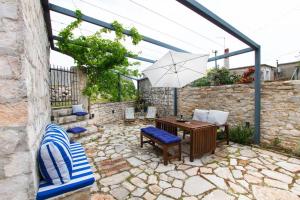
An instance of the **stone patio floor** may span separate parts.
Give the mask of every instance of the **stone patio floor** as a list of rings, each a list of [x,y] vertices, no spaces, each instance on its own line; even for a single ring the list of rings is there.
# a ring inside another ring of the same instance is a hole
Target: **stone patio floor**
[[[146,125],[140,124],[126,126],[122,124],[116,124],[114,125],[106,125],[103,132],[98,133],[89,138],[84,138],[80,139],[84,145],[95,175],[96,181],[91,190],[93,200],[130,199],[164,200],[175,199],[192,200],[196,199],[213,200],[229,200],[233,199],[244,200],[252,199],[265,200],[287,200],[300,199],[298,195],[300,195],[300,160],[257,148],[235,144],[225,145],[220,145],[216,150],[215,155],[207,155],[197,159],[193,162],[189,162],[189,156],[184,152],[182,161],[173,161],[165,167],[162,163],[160,152],[147,144],[140,149],[139,130]],[[187,151],[188,145],[184,145],[183,151]]]

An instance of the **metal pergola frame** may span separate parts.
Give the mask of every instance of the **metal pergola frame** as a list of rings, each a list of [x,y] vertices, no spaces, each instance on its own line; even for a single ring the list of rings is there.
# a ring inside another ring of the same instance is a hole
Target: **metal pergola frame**
[[[218,16],[196,1],[194,0],[175,0],[180,3],[225,31],[239,40],[245,44],[250,47],[247,48],[221,55],[209,58],[207,62],[210,62],[254,51],[255,53],[255,119],[254,123],[255,127],[254,142],[259,145],[260,141],[260,128],[261,106],[261,82],[260,78],[261,50],[260,45],[256,43],[231,25]],[[44,12],[44,16],[46,23],[51,49],[58,50],[54,45],[54,40],[59,40],[59,36],[54,36],[52,32],[50,10],[70,17],[76,18],[75,12],[71,10],[52,4],[47,0],[41,0],[43,6]],[[188,52],[182,49],[146,36],[142,36],[143,38],[142,40],[149,43],[172,50],[180,52]],[[108,23],[92,17],[86,15],[82,15],[82,20],[89,23],[112,30],[114,30],[113,26]],[[177,115],[177,89],[174,89],[174,115]],[[145,62],[154,63],[154,60],[142,57],[137,57],[133,59],[140,60]],[[130,36],[129,30],[124,30],[123,34]],[[131,77],[127,77],[138,81],[138,79]]]

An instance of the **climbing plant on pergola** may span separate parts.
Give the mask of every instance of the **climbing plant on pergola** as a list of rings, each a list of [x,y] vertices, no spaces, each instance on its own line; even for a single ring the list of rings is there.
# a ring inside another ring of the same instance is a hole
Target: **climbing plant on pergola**
[[[255,53],[254,59],[255,61],[255,131],[254,140],[256,144],[259,144],[260,139],[261,95],[260,63],[260,56],[261,52],[260,45],[255,42],[218,16],[196,1],[194,0],[176,0],[180,3],[217,26],[225,31],[242,42],[248,46],[248,48],[243,49],[226,54],[213,57],[209,58],[207,62],[210,62],[254,51]],[[76,14],[74,11],[49,3],[48,0],[42,0],[47,27],[48,35],[51,47],[54,50],[59,50],[54,45],[54,40],[59,40],[59,36],[54,36],[52,32],[50,14],[50,10],[71,17],[76,18]],[[147,36],[142,35],[142,40],[168,49],[180,52],[188,52],[182,49],[152,38]],[[92,17],[86,15],[82,15],[82,20],[89,23],[112,30],[114,30],[114,26],[111,24]],[[177,115],[177,89],[174,89],[174,115]],[[155,61],[151,59],[142,57],[135,57],[135,59],[151,63],[154,63]],[[123,29],[123,34],[131,36],[130,30]],[[138,79],[131,77],[130,78],[138,81]]]

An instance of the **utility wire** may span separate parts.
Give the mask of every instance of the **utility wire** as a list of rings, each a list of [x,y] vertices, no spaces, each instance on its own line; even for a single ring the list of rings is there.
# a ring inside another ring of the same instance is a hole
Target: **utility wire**
[[[51,21],[54,22],[58,24],[65,25],[66,26],[70,24],[67,24],[67,23],[52,19]],[[95,33],[93,31],[83,28],[81,28],[81,29],[90,33]],[[58,32],[60,32],[59,30]]]
[[[148,11],[157,15],[183,28],[203,38],[213,43],[218,45],[219,46],[223,47],[223,45],[211,39],[204,35],[203,35],[196,31],[188,27],[183,24],[179,23],[176,21],[151,9],[146,7],[146,6],[143,5],[132,0],[128,0],[132,3],[147,10]]]
[[[159,32],[157,33],[163,34],[174,39],[189,45],[195,48],[200,49],[205,52],[209,51],[208,50],[193,44],[193,43],[186,41],[174,36],[167,33],[161,31],[150,26],[137,21],[129,18],[125,16],[123,16],[117,13],[110,10],[104,8],[92,3],[85,0],[78,0],[93,7],[97,7],[99,9],[109,13],[125,19],[134,23],[138,24],[151,30],[154,31]]]

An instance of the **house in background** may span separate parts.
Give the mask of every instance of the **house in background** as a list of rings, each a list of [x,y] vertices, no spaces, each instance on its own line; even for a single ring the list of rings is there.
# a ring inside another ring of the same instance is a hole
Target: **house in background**
[[[271,81],[275,80],[275,76],[277,69],[276,71],[276,67],[269,65],[265,64],[261,64],[261,80],[264,81]],[[237,74],[238,75],[243,75],[243,73],[250,67],[254,67],[252,66],[244,66],[242,67],[232,68],[228,69],[233,73]]]
[[[278,63],[277,65],[276,80],[288,80],[295,79],[299,80],[300,78],[300,61],[294,61],[296,62],[280,63],[280,64]]]

